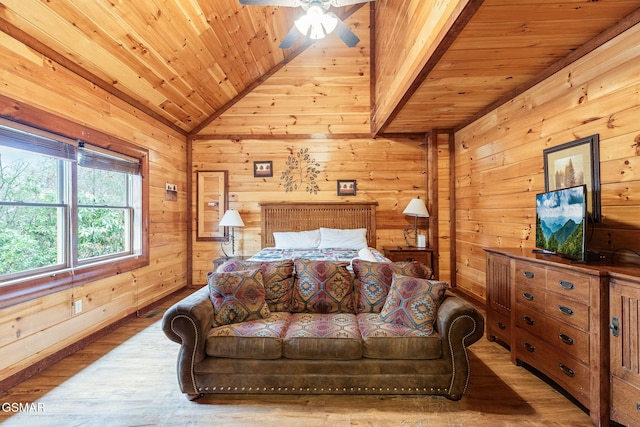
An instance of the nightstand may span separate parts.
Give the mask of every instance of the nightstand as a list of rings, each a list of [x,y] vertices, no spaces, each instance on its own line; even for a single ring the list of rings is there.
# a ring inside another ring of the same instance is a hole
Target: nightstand
[[[219,266],[226,262],[226,261],[235,260],[245,260],[249,258],[250,257],[242,256],[223,256],[212,261],[213,265],[213,271],[215,272]]]
[[[383,249],[385,256],[394,262],[402,262],[419,261],[433,269],[433,249],[424,247],[424,248],[417,247],[397,246],[384,246]]]

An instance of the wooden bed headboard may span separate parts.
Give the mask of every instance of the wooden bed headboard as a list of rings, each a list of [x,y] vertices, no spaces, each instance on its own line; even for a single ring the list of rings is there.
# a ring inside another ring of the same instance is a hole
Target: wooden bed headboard
[[[345,229],[367,228],[367,242],[370,247],[376,247],[376,210],[378,203],[374,202],[285,202],[261,203],[261,242],[262,248],[275,246],[273,232],[284,232],[313,230],[321,227]]]

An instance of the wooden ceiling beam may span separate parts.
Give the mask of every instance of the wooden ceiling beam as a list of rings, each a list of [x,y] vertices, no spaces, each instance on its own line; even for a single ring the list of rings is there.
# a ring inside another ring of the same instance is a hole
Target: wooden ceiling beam
[[[427,60],[423,66],[386,119],[378,126],[372,130],[374,136],[385,133],[385,131],[402,110],[409,101],[412,96],[419,88],[465,27],[471,19],[480,8],[484,0],[470,0],[454,21],[450,26],[445,27],[446,34],[442,35],[441,41],[432,54]],[[371,125],[375,125],[373,121]]]

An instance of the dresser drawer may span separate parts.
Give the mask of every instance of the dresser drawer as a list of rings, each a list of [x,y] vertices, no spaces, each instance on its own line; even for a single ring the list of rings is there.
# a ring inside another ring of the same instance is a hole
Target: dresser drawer
[[[562,295],[567,298],[580,302],[588,302],[590,297],[590,277],[565,270],[559,270],[552,268],[547,268],[547,288],[548,290]]]
[[[590,371],[588,366],[555,349],[554,347],[546,343],[541,339],[534,336],[519,328],[516,328],[516,358],[519,360],[528,364],[544,373],[566,390],[585,406],[589,407],[589,391]]]
[[[506,344],[511,345],[511,333],[512,329],[511,325],[510,316],[499,313],[493,310],[487,310],[486,328],[487,332],[486,333],[487,337],[494,337],[498,338]]]
[[[635,425],[640,425],[640,389],[614,376],[611,385],[611,399],[612,403],[611,410],[611,419],[619,423],[630,426]]]
[[[538,312],[531,310],[524,306],[516,303],[516,325],[529,333],[537,336],[556,349],[565,353],[576,359],[588,364],[589,362],[589,334],[580,330],[548,317]]]
[[[548,293],[546,296],[546,304],[545,313],[549,316],[572,325],[585,331],[589,331],[589,307],[585,305],[552,293]]]
[[[515,284],[524,284],[528,286],[538,286],[542,288],[546,288],[546,269],[542,266],[533,265],[525,263],[526,262],[517,261],[515,265]]]
[[[541,312],[545,312],[546,302],[546,290],[535,285],[523,284],[518,283],[515,288],[515,298],[516,302],[530,308]]]

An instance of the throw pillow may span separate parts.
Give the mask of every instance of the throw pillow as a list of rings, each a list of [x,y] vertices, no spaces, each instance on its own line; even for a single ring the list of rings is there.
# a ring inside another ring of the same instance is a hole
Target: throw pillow
[[[240,271],[249,269],[260,268],[262,275],[263,284],[265,289],[265,299],[271,311],[289,311],[293,288],[293,260],[288,260],[265,262],[256,262],[237,260],[230,260],[218,267],[217,272],[227,272]]]
[[[365,228],[353,229],[338,229],[326,228],[320,227],[320,242],[317,248],[324,249],[331,249],[336,248],[357,250],[368,247],[367,238],[367,231]]]
[[[280,249],[312,249],[317,248],[320,242],[320,230],[314,230],[295,232],[273,232],[275,248]]]
[[[224,325],[243,322],[250,320],[265,318],[269,316],[270,312],[265,299],[265,291],[263,286],[261,269],[256,269],[233,272],[215,272],[209,278],[210,297],[214,307],[214,320],[217,325]]]
[[[303,313],[354,313],[353,288],[352,278],[347,268],[350,263],[333,261],[318,261],[303,259],[294,259],[294,267],[296,276],[292,304],[292,312]]]
[[[431,277],[432,270],[424,264],[418,261],[407,262],[387,263],[372,262],[358,259],[354,259],[352,265],[356,280],[355,286],[358,291],[357,306],[358,313],[379,313],[384,305],[387,297],[388,291],[392,283],[392,276],[394,273],[398,275],[427,279]]]
[[[394,274],[392,280],[392,285],[383,308],[380,313],[381,319],[386,322],[400,324],[417,329],[421,329],[429,333],[433,333],[433,326],[439,305],[443,300],[448,284],[445,282],[401,276]]]

